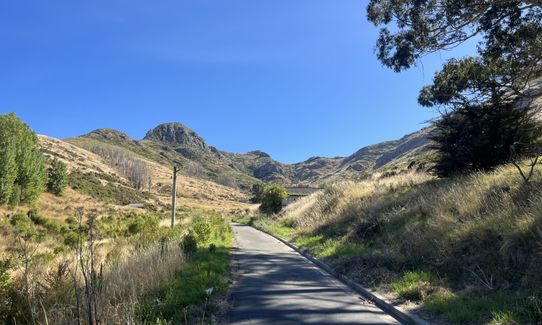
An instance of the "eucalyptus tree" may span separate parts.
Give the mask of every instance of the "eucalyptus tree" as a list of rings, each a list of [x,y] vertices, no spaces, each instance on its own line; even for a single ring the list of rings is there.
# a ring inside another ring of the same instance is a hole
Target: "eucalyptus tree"
[[[425,55],[454,48],[468,41],[478,42],[475,55],[450,59],[435,76],[432,84],[425,87],[420,91],[418,101],[423,106],[436,108],[442,115],[442,119],[436,121],[437,135],[434,139],[441,158],[437,167],[441,167],[441,174],[466,171],[479,168],[486,169],[508,160],[511,145],[520,144],[519,149],[525,148],[525,152],[531,152],[527,148],[540,137],[539,125],[536,120],[537,107],[531,103],[540,95],[531,90],[542,85],[542,0],[371,0],[367,9],[369,20],[381,28],[376,47],[377,56],[384,65],[398,72],[411,68]],[[444,159],[464,159],[458,164],[450,164]],[[492,129],[497,125],[502,127],[497,135]],[[492,159],[483,159],[489,153],[493,153]]]

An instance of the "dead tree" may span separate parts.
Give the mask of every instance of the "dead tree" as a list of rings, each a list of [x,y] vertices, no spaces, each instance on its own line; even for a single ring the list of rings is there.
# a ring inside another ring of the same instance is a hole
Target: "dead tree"
[[[76,250],[76,264],[79,268],[83,281],[83,288],[80,288],[76,276],[74,278],[74,282],[77,298],[78,324],[81,324],[82,319],[81,312],[81,308],[85,312],[87,321],[89,325],[95,325],[99,323],[99,315],[98,296],[102,288],[103,277],[102,266],[98,273],[96,269],[96,256],[95,252],[96,238],[96,230],[95,221],[97,216],[96,212],[91,212],[88,216],[86,224],[86,230],[83,220],[83,213],[81,209],[78,209],[77,212],[79,224],[79,238]]]

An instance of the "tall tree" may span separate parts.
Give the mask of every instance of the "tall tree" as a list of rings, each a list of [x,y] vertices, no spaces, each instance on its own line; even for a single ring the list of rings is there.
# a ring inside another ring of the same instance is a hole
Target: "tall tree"
[[[427,54],[456,47],[470,39],[478,40],[478,57],[451,60],[435,78],[433,85],[423,89],[420,96],[420,104],[427,106],[441,105],[454,108],[491,101],[495,102],[524,95],[529,82],[542,75],[542,0],[405,0],[371,0],[368,6],[368,19],[378,26],[384,26],[380,31],[380,36],[377,42],[377,55],[383,64],[398,72],[409,68],[416,64],[417,60]]]
[[[67,169],[65,164],[56,158],[54,158],[50,166],[48,171],[47,184],[47,190],[51,193],[58,196],[62,196],[67,185]]]
[[[17,170],[16,157],[17,155],[15,138],[13,137],[14,131],[14,115],[4,115],[0,116],[0,204],[8,203],[11,199],[14,189],[14,184],[17,177]]]
[[[542,72],[542,0],[371,0],[368,6],[368,19],[378,26],[382,26],[377,44],[377,55],[382,63],[397,72],[410,68],[423,56],[430,53],[453,48],[471,39],[476,40],[478,44],[476,56],[452,59],[434,76],[433,84],[422,88],[418,100],[422,106],[437,108],[444,118],[436,123],[438,134],[434,139],[441,154],[440,166],[472,166],[502,163],[507,159],[502,155],[509,150],[506,145],[522,142],[521,149],[538,140],[539,132],[535,117],[537,113],[532,103],[538,94],[533,94],[533,86],[540,87]],[[494,157],[483,162],[474,157],[483,152],[494,153]],[[495,131],[488,129],[490,125],[506,125],[499,136],[495,136]],[[460,157],[465,159],[459,164],[453,161],[442,161],[442,159],[456,159]],[[525,125],[530,127],[522,133]],[[496,155],[494,148],[500,148]],[[488,112],[491,108],[496,112]]]
[[[0,203],[10,203],[14,204],[23,203],[32,203],[36,201],[44,189],[46,180],[46,174],[43,155],[39,150],[37,143],[37,136],[25,123],[20,120],[13,114],[0,115],[0,172]]]

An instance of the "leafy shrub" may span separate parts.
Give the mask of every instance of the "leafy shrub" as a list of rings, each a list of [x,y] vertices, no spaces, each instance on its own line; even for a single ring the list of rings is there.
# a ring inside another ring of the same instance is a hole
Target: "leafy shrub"
[[[195,220],[191,227],[192,230],[198,243],[205,243],[210,237],[212,232],[211,223],[207,222],[206,218],[197,218],[199,219]]]
[[[76,247],[79,241],[79,236],[76,232],[70,231],[63,234],[63,242],[66,246],[74,248]]]
[[[106,174],[84,173],[78,171],[74,171],[68,175],[68,182],[71,188],[75,190],[88,195],[98,200],[121,205],[126,205],[137,202],[142,202],[151,198],[152,196],[146,192],[140,192],[131,188],[119,185],[114,185],[109,182],[104,186],[100,180]]]
[[[251,202],[254,203],[261,203],[262,201],[263,193],[265,188],[264,184],[258,183],[257,184],[253,184],[251,190],[252,195]]]
[[[198,246],[198,242],[193,234],[189,233],[183,239],[181,243],[181,247],[183,251],[183,253],[187,256],[191,256],[195,253],[197,252]]]
[[[466,173],[481,170],[489,170],[499,165],[510,161],[512,147],[515,146],[517,155],[522,156],[529,153],[529,147],[536,143],[542,135],[542,129],[540,123],[530,115],[512,105],[502,105],[493,107],[466,107],[444,116],[439,120],[435,122],[436,132],[431,139],[436,143],[435,148],[439,153],[435,168],[437,175],[445,177],[461,173]],[[518,143],[523,145],[520,147],[514,145]]]
[[[209,245],[209,252],[214,253],[215,253],[217,248],[215,244],[213,243]]]
[[[262,202],[260,206],[260,210],[265,213],[271,214],[280,212],[282,208],[282,202],[288,198],[288,193],[284,187],[284,186],[278,184],[274,184],[266,187],[263,192],[262,198]]]
[[[29,213],[30,217],[29,217],[32,222],[36,225],[42,226],[43,227],[49,231],[54,233],[58,233],[62,231],[62,226],[56,222],[54,221],[38,215],[35,213]]]

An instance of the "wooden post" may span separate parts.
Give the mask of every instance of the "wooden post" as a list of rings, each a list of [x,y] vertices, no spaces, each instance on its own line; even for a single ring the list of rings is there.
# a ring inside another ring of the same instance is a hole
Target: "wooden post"
[[[176,206],[176,181],[178,169],[176,166],[174,166],[173,171],[173,177],[172,196],[172,205],[171,224],[171,228],[173,228],[175,224]]]

